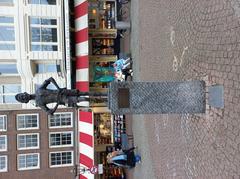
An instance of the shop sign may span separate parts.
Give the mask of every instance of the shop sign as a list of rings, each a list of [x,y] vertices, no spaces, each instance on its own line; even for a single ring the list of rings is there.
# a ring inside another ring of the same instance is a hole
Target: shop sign
[[[98,164],[98,174],[103,174],[103,164]]]
[[[92,166],[90,169],[90,173],[95,174],[98,172],[98,167],[96,166]]]
[[[67,80],[67,85],[66,85],[68,89],[71,89],[71,63],[70,48],[71,50],[70,45],[70,33],[69,28],[70,30],[69,19],[69,2],[70,1],[66,0],[64,2],[64,13],[65,11],[64,18],[65,18],[64,20],[65,30],[64,28],[65,32],[65,58],[66,70],[67,76],[66,74]]]

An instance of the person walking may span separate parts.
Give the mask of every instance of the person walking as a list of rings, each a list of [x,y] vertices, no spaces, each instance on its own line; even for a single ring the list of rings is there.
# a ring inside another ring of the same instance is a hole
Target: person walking
[[[130,68],[130,66],[132,62],[130,57],[126,59],[121,58],[116,61],[115,62],[113,65],[116,71],[120,71],[124,69]]]
[[[126,82],[128,77],[133,75],[133,73],[132,69],[122,69],[122,71],[121,71],[124,76],[125,80]]]
[[[141,160],[141,159],[140,155],[136,154],[136,156],[134,152],[135,147],[133,147],[127,150],[123,150],[113,151],[113,152],[108,154],[107,157],[107,161],[108,163],[113,164],[120,167],[132,168],[135,167],[136,163],[140,162]]]

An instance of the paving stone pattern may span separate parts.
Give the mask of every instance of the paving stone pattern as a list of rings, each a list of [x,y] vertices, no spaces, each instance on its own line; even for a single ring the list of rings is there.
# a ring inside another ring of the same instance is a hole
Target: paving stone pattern
[[[131,43],[131,49],[134,62],[134,80],[138,81],[191,80],[204,80],[207,85],[218,84],[224,85],[224,91],[225,105],[224,109],[218,109],[212,108],[207,105],[207,114],[195,115],[137,115],[133,116],[133,131],[136,143],[142,152],[143,158],[142,164],[144,167],[144,161],[152,163],[153,170],[148,170],[155,173],[150,175],[160,179],[171,178],[227,179],[231,178],[235,179],[240,178],[240,72],[240,0],[131,0],[131,7],[132,22]],[[140,172],[146,179],[146,174],[143,167],[139,167],[133,170],[135,178],[139,177]],[[150,157],[144,154],[142,149],[147,147],[150,152]],[[147,136],[147,140],[142,141],[142,136]],[[143,117],[143,121],[138,119]],[[140,124],[144,125],[139,128]]]
[[[109,107],[114,114],[151,114],[182,113],[180,114],[187,113],[205,113],[206,104],[205,95],[206,90],[204,81],[183,81],[179,82],[121,82],[123,83],[115,82],[111,82],[109,89],[109,96],[108,98],[110,103]],[[129,107],[119,107],[119,89],[127,89],[129,92],[129,98],[125,100],[129,100]]]

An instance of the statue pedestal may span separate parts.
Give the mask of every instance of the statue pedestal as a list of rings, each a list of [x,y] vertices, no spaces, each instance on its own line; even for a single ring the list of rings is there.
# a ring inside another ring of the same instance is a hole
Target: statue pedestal
[[[109,91],[108,95],[109,99],[108,104],[109,109],[111,110],[113,114],[129,114],[127,113],[135,114],[168,113],[204,113],[206,108],[205,83],[204,81],[186,81],[182,82],[114,82],[110,83]]]

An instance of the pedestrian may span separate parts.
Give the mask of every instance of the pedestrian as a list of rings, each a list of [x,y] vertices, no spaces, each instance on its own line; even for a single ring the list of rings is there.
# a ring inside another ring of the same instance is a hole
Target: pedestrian
[[[122,71],[121,71],[125,78],[125,81],[127,81],[128,76],[132,76],[133,72],[132,69],[122,69]]]
[[[121,72],[123,71],[116,71],[115,73],[115,77],[117,81],[124,81],[125,77],[125,75]]]
[[[136,163],[139,162],[140,162],[141,158],[139,155],[135,155],[134,151],[135,147],[133,147],[127,150],[123,150],[113,151],[113,152],[108,154],[107,157],[107,162],[111,164],[113,164],[120,167],[132,168],[135,167]]]
[[[130,57],[126,59],[121,58],[116,61],[115,62],[113,65],[116,71],[122,71],[120,70],[125,69],[130,68],[130,66],[132,62],[131,63],[131,58]]]

